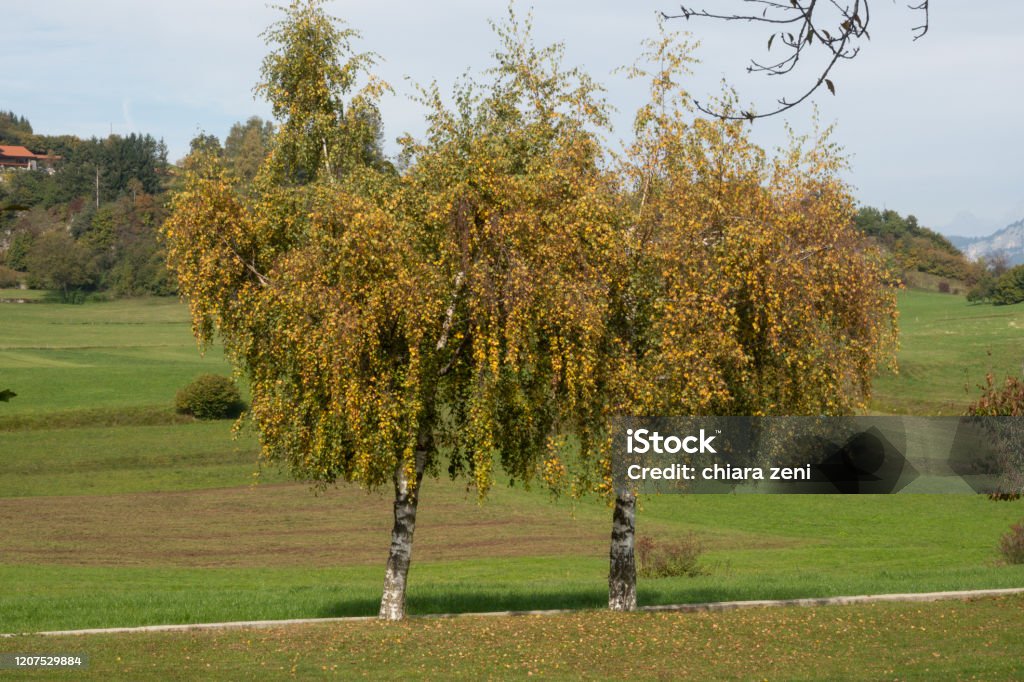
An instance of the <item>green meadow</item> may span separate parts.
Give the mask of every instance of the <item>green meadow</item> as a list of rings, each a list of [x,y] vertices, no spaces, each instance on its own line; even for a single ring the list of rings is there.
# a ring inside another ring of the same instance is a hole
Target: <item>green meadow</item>
[[[983,384],[986,373],[991,372],[998,382],[1006,375],[1020,376],[1024,365],[1024,305],[1000,306],[967,303],[963,297],[918,290],[906,290],[899,294],[900,349],[898,353],[898,372],[882,370],[876,380],[871,410],[880,414],[961,415],[980,393],[979,384]]]
[[[75,412],[100,409],[109,412],[155,408],[169,411],[175,392],[194,376],[205,372],[228,373],[231,369],[220,351],[214,349],[202,357],[192,336],[186,307],[173,298],[153,298],[73,305],[36,303],[0,304],[0,379],[18,393],[18,398],[5,405],[0,415],[0,424],[12,417],[39,415],[49,419]]]
[[[411,619],[401,623],[349,622],[256,629],[19,638],[16,644],[26,651],[58,651],[89,656],[88,668],[54,672],[17,671],[17,679],[130,680],[281,680],[329,678],[408,679],[494,679],[540,677],[552,679],[815,680],[872,680],[1019,679],[1024,669],[1019,653],[1024,647],[1024,598],[1006,598],[961,602],[747,610],[722,613],[612,613],[605,611],[505,618]]]
[[[391,524],[388,491],[369,493],[344,485],[318,491],[258,462],[258,441],[249,428],[233,435],[231,421],[199,422],[172,413],[174,393],[198,373],[231,371],[217,347],[201,356],[190,331],[186,307],[174,300],[154,299],[72,305],[0,303],[0,388],[9,387],[19,395],[0,407],[0,633],[155,624],[376,614]],[[560,646],[587,661],[604,649],[590,622],[618,621],[641,633],[610,645],[624,650],[665,633],[678,632],[670,651],[681,661],[687,646],[738,646],[744,640],[786,650],[790,636],[783,622],[804,623],[809,635],[848,623],[826,646],[851,675],[862,674],[850,649],[857,637],[872,639],[868,623],[904,619],[910,628],[901,633],[917,667],[899,668],[884,637],[862,644],[877,653],[871,669],[882,676],[893,667],[928,678],[962,648],[978,670],[1006,679],[1018,664],[1004,652],[1021,644],[1020,636],[985,624],[1020,621],[1024,601],[1011,599],[949,605],[901,605],[688,616],[587,614],[544,619],[415,620],[393,628],[372,624],[252,632],[198,633],[49,640],[22,637],[0,645],[1,650],[89,650],[97,661],[90,674],[121,672],[135,679],[180,677],[172,650],[211,663],[225,680],[254,660],[274,677],[339,665],[363,665],[362,670],[421,672],[429,665],[456,676],[473,677],[513,652],[489,646],[487,633],[511,628],[525,641],[541,642],[535,669],[517,658],[506,672],[559,674],[553,651]],[[1024,502],[996,502],[972,495],[825,496],[669,495],[641,499],[637,532],[667,541],[694,532],[704,547],[700,576],[640,580],[639,602],[654,604],[1024,586],[1024,566],[1005,566],[996,549],[999,537],[1024,514]],[[408,596],[410,614],[565,608],[600,609],[605,601],[610,510],[602,501],[554,499],[539,491],[498,486],[482,504],[463,482],[440,478],[425,481]],[[971,306],[955,296],[909,291],[900,294],[902,338],[899,374],[881,373],[872,410],[879,413],[961,414],[987,370],[1000,375],[1020,369],[1024,307]],[[464,661],[399,655],[398,637],[428,648],[440,635],[439,622],[466,644]],[[961,643],[953,629],[935,641],[922,634],[937,618],[962,619],[970,638]],[[778,676],[813,678],[814,668],[779,653]],[[748,676],[742,656],[708,672],[708,677]],[[671,675],[673,663],[649,658],[646,675]],[[720,644],[704,644],[710,628],[731,634]],[[592,675],[612,675],[611,670],[595,666]],[[323,651],[347,651],[330,659]]]

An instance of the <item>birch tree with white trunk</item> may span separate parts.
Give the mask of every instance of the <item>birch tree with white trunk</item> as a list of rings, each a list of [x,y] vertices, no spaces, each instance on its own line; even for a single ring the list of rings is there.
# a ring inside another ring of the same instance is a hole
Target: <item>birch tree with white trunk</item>
[[[514,16],[494,27],[500,43],[487,83],[457,88],[451,108],[433,87],[420,91],[429,112],[424,140],[403,139],[404,173],[366,153],[378,96],[387,88],[364,73],[373,59],[350,52],[354,33],[323,14],[320,0],[300,0],[267,34],[277,48],[265,63],[262,91],[271,99],[279,124],[273,149],[246,191],[217,157],[196,154],[165,226],[169,262],[190,305],[195,332],[204,341],[218,336],[239,372],[248,377],[252,396],[250,416],[259,433],[265,459],[286,464],[298,478],[324,485],[347,480],[371,490],[392,487],[394,520],[379,616],[389,620],[403,619],[418,507],[426,479],[446,464],[450,475],[467,477],[482,497],[494,482],[496,462],[517,482],[540,478],[557,488],[569,480],[564,435],[576,436],[572,460],[593,477],[596,467],[583,465],[594,451],[603,413],[600,362],[609,295],[611,264],[620,252],[616,179],[600,168],[601,145],[592,130],[605,123],[596,88],[584,74],[560,67],[560,47],[535,48],[528,27]]]
[[[854,198],[839,176],[845,160],[826,132],[815,138],[793,138],[789,148],[770,155],[751,141],[745,120],[699,118],[682,83],[693,60],[691,47],[681,36],[665,32],[647,42],[647,53],[628,73],[651,83],[651,100],[636,114],[636,136],[623,161],[624,186],[634,188],[632,215],[627,232],[629,259],[611,328],[626,349],[617,382],[617,412],[633,416],[839,415],[865,408],[879,363],[893,362],[896,333],[895,285],[878,250],[853,226]],[[636,570],[633,553],[636,511],[634,491],[607,484],[614,500],[608,605],[617,611],[636,608]],[[727,92],[715,108],[729,113],[736,100]]]

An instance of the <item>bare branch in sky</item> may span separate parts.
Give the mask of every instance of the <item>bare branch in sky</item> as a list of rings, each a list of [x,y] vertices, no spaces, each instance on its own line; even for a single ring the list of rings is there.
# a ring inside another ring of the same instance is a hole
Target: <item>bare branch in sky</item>
[[[827,62],[812,85],[797,98],[778,98],[776,108],[766,113],[756,113],[752,109],[735,114],[694,103],[701,112],[724,119],[752,121],[782,113],[800,104],[823,86],[835,95],[835,84],[830,77],[837,64],[843,60],[852,60],[859,54],[862,40],[869,40],[868,26],[870,21],[869,0],[855,0],[843,3],[836,0],[789,0],[785,2],[770,0],[742,0],[747,12],[719,13],[682,5],[679,14],[662,14],[667,19],[712,19],[726,21],[755,22],[771,25],[772,31],[767,42],[767,50],[780,45],[785,49],[779,59],[760,61],[753,58],[747,69],[749,73],[762,73],[772,76],[784,75],[792,72],[802,59],[812,54],[826,56]],[[929,27],[929,0],[922,0],[917,4],[907,5],[908,9],[923,13],[923,23],[913,28],[914,40],[924,37]]]

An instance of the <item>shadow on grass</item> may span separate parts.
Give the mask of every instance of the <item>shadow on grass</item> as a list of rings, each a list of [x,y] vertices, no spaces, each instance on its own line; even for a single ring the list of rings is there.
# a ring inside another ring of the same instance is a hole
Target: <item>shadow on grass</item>
[[[574,591],[540,592],[506,592],[459,590],[433,590],[428,594],[410,594],[407,599],[407,613],[415,615],[474,613],[505,611],[535,611],[568,609],[577,610],[606,608],[608,601],[607,591],[601,585],[593,588]],[[802,587],[781,587],[755,590],[729,588],[686,586],[677,584],[660,588],[649,583],[639,585],[639,602],[641,606],[681,604],[762,599],[788,599],[829,596],[816,586]],[[368,616],[377,614],[379,606],[378,600],[353,599],[329,603],[318,612],[318,617]]]
[[[453,590],[449,591],[438,590],[430,594],[409,595],[407,599],[407,613],[411,615],[424,615],[437,614],[568,609],[587,609],[602,608],[607,605],[607,593],[599,589],[571,592],[510,593]],[[328,603],[316,616],[322,617],[375,616],[379,609],[379,600],[354,599]]]
[[[690,586],[641,584],[638,590],[639,602],[641,606],[708,603],[738,601],[784,600],[905,592],[926,592],[955,588],[948,585],[923,585],[912,587],[898,584],[886,585],[866,585],[854,583],[838,583],[826,581],[808,580],[799,584],[754,584]]]
[[[607,608],[607,592],[601,586],[573,591],[507,592],[433,589],[427,594],[408,595],[407,614],[414,615],[455,614],[512,611],[579,610]],[[845,591],[823,584],[763,586],[741,585],[729,587],[688,585],[677,580],[647,580],[638,585],[639,606],[648,606],[760,600],[781,600],[843,596]],[[378,615],[379,601],[362,598],[327,603],[315,616],[324,618]]]

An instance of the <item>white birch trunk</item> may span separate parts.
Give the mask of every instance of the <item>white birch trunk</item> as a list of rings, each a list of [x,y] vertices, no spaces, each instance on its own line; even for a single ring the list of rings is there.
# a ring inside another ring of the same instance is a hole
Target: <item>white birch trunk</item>
[[[413,537],[421,485],[428,452],[433,446],[433,432],[432,419],[428,419],[420,427],[415,455],[414,474],[415,480],[411,481],[407,470],[402,461],[397,462],[394,477],[395,490],[394,523],[379,614],[380,619],[396,621],[404,619],[407,578],[411,561]]]
[[[625,491],[616,496],[613,518],[610,551],[609,590],[609,609],[616,611],[628,611],[635,610],[637,606],[636,585],[636,569],[634,552],[636,496],[631,492]]]
[[[410,481],[407,469],[402,461],[397,461],[394,477],[395,493],[393,530],[379,614],[380,619],[395,621],[405,618],[405,602],[408,573],[411,562],[412,544],[421,484],[428,456],[435,452],[433,430],[436,419],[434,396],[430,395],[425,402],[417,436],[414,468],[415,482]],[[447,308],[441,336],[435,348],[440,352],[446,348],[456,305],[454,299]],[[456,294],[461,286],[464,275],[461,271],[455,281]],[[455,361],[452,357],[449,366]]]
[[[395,482],[394,520],[390,549],[387,564],[379,617],[386,620],[402,620],[405,615],[405,601],[407,580],[411,559],[413,537],[423,471],[423,457],[417,452],[415,490],[411,487],[407,471],[400,461],[396,467]]]

